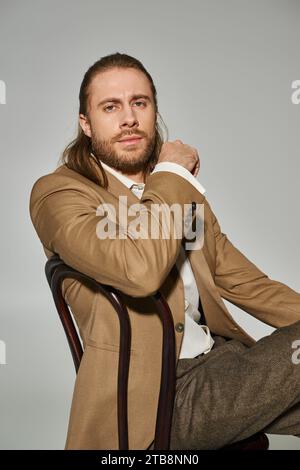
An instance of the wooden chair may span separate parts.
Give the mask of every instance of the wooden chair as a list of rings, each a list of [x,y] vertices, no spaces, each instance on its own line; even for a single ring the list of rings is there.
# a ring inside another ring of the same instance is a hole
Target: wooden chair
[[[50,287],[57,310],[67,337],[73,359],[76,372],[78,371],[83,353],[82,346],[69,307],[62,296],[62,283],[65,278],[72,278],[79,281],[96,292],[100,292],[107,297],[117,312],[120,325],[120,351],[118,369],[118,390],[117,397],[119,450],[128,450],[127,391],[131,341],[131,330],[129,317],[127,309],[122,299],[122,293],[108,285],[101,284],[88,276],[66,265],[56,254],[46,262],[45,271],[48,283]],[[175,340],[173,317],[167,303],[158,290],[153,296],[162,325],[163,331],[162,364],[161,381],[156,423],[154,450],[169,450],[172,417],[175,394],[176,371]],[[245,440],[226,446],[221,450],[267,450],[269,444],[267,436],[263,433],[258,433]]]

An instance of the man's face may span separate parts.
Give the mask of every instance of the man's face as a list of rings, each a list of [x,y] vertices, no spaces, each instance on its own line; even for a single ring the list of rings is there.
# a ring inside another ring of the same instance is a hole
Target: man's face
[[[80,115],[80,123],[83,130],[91,139],[93,152],[103,162],[125,174],[134,174],[143,171],[151,158],[155,144],[155,132],[156,116],[153,97],[149,81],[141,71],[131,68],[114,68],[97,74],[92,81],[89,88],[88,116]],[[131,142],[120,142],[120,140],[135,134],[141,139]],[[119,100],[113,102],[112,98]]]

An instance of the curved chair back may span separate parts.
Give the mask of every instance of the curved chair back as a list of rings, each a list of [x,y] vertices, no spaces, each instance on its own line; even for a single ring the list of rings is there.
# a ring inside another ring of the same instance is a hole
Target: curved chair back
[[[100,291],[112,304],[118,315],[120,326],[120,351],[118,369],[118,420],[119,450],[128,450],[128,433],[127,398],[128,378],[130,361],[131,331],[129,316],[126,306],[123,301],[121,292],[110,286],[99,283],[88,276],[75,270],[64,263],[56,254],[46,262],[45,271],[58,313],[67,337],[73,359],[76,372],[78,371],[83,353],[83,351],[70,310],[62,295],[62,283],[64,279],[69,278],[76,279],[96,292]],[[153,297],[162,323],[163,333],[162,368],[161,383],[157,413],[154,449],[169,449],[170,433],[175,394],[175,366],[176,362],[174,324],[171,312],[167,303],[158,291]]]

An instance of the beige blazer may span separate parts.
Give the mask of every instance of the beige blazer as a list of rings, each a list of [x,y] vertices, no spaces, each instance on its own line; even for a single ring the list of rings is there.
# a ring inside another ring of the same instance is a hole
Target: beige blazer
[[[176,238],[156,240],[146,239],[100,240],[95,233],[99,218],[96,214],[97,207],[104,202],[118,206],[118,196],[127,195],[128,204],[141,203],[150,208],[150,203],[188,204],[193,201],[204,204],[204,244],[202,249],[187,252],[195,277],[208,326],[213,333],[237,339],[248,345],[255,342],[232,318],[222,299],[226,299],[260,320],[274,327],[281,327],[300,320],[300,294],[283,284],[270,279],[241,253],[221,231],[219,224],[205,196],[199,193],[193,185],[178,175],[170,172],[157,172],[148,177],[141,201],[112,174],[107,173],[109,184],[108,191],[62,164],[54,172],[38,179],[31,190],[30,211],[31,219],[48,258],[56,253],[69,265],[102,283],[111,285],[123,292],[129,313],[132,327],[132,343],[128,393],[129,449],[146,449],[152,442],[154,438],[161,369],[162,330],[159,318],[155,313],[153,301],[143,299],[159,289],[164,294],[173,314],[175,324],[184,323],[184,289],[175,262],[182,241]],[[74,314],[84,345],[84,353],[76,380],[72,404],[66,445],[66,449],[118,449],[116,400],[119,345],[119,327],[117,315],[108,300],[100,293],[95,294],[75,280],[64,280],[64,295]],[[183,332],[175,328],[177,359],[179,355]]]

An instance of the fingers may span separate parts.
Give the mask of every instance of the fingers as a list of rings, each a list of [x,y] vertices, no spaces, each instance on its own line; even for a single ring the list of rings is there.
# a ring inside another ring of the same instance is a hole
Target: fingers
[[[192,171],[193,176],[197,176],[199,172],[200,168],[200,160],[199,156],[198,151],[196,148],[192,147],[189,147],[193,150],[193,154],[196,160],[194,167]],[[173,142],[175,143],[179,143],[183,145],[186,145],[179,139],[177,139]]]
[[[195,155],[197,160],[195,164],[194,168],[192,172],[193,176],[197,177],[196,176],[198,175],[200,168],[200,160],[199,155],[197,149],[193,149],[195,150]]]
[[[192,171],[193,176],[197,177],[196,176],[198,175],[200,168],[200,163],[198,162],[195,166],[193,172]]]

